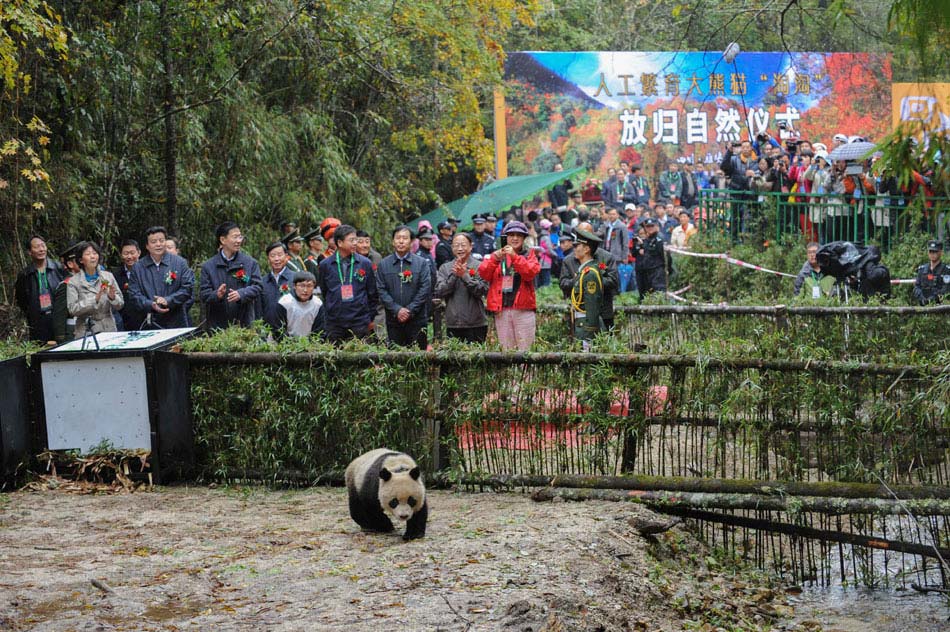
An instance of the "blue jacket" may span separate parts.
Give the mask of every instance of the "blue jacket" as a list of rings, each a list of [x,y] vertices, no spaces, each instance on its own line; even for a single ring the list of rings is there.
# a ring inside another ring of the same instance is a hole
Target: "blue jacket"
[[[324,301],[325,328],[327,332],[365,329],[375,317],[379,302],[375,272],[371,260],[357,253],[353,253],[349,258],[339,258],[339,252],[327,258],[319,264],[321,293]],[[341,285],[350,283],[352,277],[353,298],[349,301],[342,301]],[[350,272],[351,264],[353,268],[352,276]],[[337,264],[338,257],[340,262],[339,268]]]
[[[206,328],[211,329],[222,329],[234,324],[248,327],[255,318],[255,304],[262,290],[262,282],[260,268],[257,262],[248,255],[240,251],[228,262],[220,251],[202,264],[200,277],[199,298],[206,306]],[[232,303],[227,301],[227,291],[236,290],[240,296],[239,300]],[[217,290],[223,283],[227,288],[224,298],[218,298]]]
[[[281,271],[276,279],[272,271],[264,275],[262,281],[262,290],[257,299],[255,318],[261,318],[273,327],[277,327],[276,312],[276,307],[281,297],[293,291],[293,279],[294,273],[286,265]],[[283,285],[287,286],[286,293],[280,289]]]
[[[432,268],[430,262],[416,254],[408,253],[404,260],[399,260],[395,254],[391,254],[382,259],[377,270],[377,285],[380,301],[385,308],[388,321],[395,321],[399,310],[406,307],[411,313],[411,319],[425,319],[428,313],[427,309],[432,297],[433,288],[432,279]],[[407,270],[411,273],[411,277],[403,276]],[[407,277],[410,281],[404,281]]]
[[[194,281],[194,274],[184,258],[166,252],[157,265],[149,254],[140,259],[133,267],[130,277],[130,293],[132,302],[146,315],[151,314],[153,322],[162,328],[178,328],[188,326],[184,306],[193,299]],[[161,314],[152,310],[153,302],[155,296],[165,297],[169,307],[169,312]]]

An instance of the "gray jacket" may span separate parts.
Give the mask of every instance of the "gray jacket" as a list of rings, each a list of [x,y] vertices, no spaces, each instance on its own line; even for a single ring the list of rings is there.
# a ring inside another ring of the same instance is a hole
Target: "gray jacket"
[[[468,328],[485,326],[487,324],[484,300],[489,288],[489,283],[477,274],[480,261],[470,256],[466,264],[469,273],[460,278],[454,272],[454,260],[445,263],[438,269],[435,296],[444,299],[446,304],[445,321],[447,328]]]
[[[116,323],[112,314],[112,310],[121,310],[124,304],[124,297],[111,272],[101,270],[98,275],[101,281],[87,282],[82,271],[71,276],[67,284],[67,307],[70,314],[77,319],[74,331],[76,338],[82,338],[86,330],[86,318],[91,319],[92,331],[95,333],[117,331]],[[109,300],[107,291],[104,291],[97,302],[96,298],[100,286],[104,282],[116,287],[115,299]]]

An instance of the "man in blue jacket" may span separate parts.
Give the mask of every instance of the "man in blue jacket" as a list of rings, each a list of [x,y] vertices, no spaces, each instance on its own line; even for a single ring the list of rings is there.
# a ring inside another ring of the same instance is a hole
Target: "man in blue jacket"
[[[425,329],[427,322],[427,308],[432,296],[432,282],[431,267],[428,261],[410,251],[412,236],[409,227],[402,225],[395,228],[393,232],[393,253],[383,258],[378,267],[377,274],[377,283],[379,298],[385,308],[386,314],[386,328],[389,341],[396,345],[407,347],[417,344],[423,351],[426,347]]]
[[[146,315],[145,328],[179,328],[187,326],[184,306],[193,298],[194,282],[194,275],[185,259],[165,251],[167,232],[163,226],[153,226],[146,231],[146,249],[148,256],[142,258],[133,266],[130,278],[130,291],[131,299]]]
[[[202,264],[200,277],[199,298],[206,306],[206,329],[224,329],[233,324],[248,327],[255,318],[255,304],[262,290],[262,281],[260,268],[257,262],[248,255],[240,251],[244,238],[238,225],[232,221],[225,221],[217,227],[215,233],[219,248],[218,252]]]
[[[357,243],[356,228],[344,224],[336,227],[332,237],[336,247],[336,252],[319,263],[319,281],[324,303],[324,331],[328,341],[338,343],[354,338],[365,339],[372,333],[373,321],[379,301],[375,274],[371,260],[355,252]]]
[[[288,255],[285,245],[280,241],[275,241],[266,248],[266,254],[270,271],[263,276],[261,293],[258,297],[255,318],[261,318],[273,328],[277,328],[277,323],[275,310],[280,299],[284,296],[292,293],[294,273],[287,265]]]

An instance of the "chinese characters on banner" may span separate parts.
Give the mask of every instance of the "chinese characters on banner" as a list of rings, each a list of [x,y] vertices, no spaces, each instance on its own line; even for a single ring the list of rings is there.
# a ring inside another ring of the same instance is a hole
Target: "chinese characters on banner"
[[[515,52],[506,57],[504,108],[495,114],[506,118],[508,158],[512,173],[532,173],[550,168],[550,163],[559,161],[601,170],[622,160],[646,165],[673,160],[710,163],[716,161],[723,145],[766,133],[777,140],[794,136],[828,142],[835,133],[879,138],[891,130],[888,118],[891,75],[890,56],[860,53],[741,53],[732,64],[724,61],[720,52]]]

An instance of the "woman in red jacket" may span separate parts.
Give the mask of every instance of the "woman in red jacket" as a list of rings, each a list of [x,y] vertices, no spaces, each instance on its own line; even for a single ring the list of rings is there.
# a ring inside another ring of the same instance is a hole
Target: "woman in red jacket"
[[[495,325],[500,345],[505,349],[528,350],[535,340],[536,328],[536,306],[534,280],[540,270],[540,264],[534,252],[524,247],[525,238],[530,232],[521,221],[510,221],[503,230],[502,235],[507,241],[506,245],[485,258],[479,267],[478,274],[488,282],[487,309],[494,314]]]

